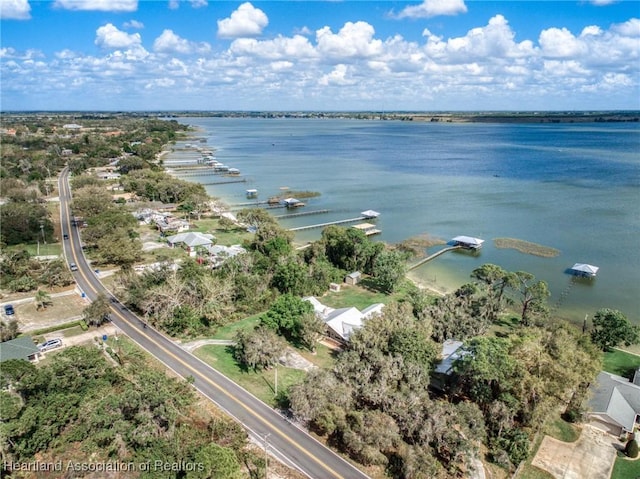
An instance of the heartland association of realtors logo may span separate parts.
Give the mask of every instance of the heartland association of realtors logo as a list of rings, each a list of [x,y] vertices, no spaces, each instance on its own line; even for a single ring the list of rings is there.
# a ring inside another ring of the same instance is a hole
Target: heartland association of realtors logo
[[[144,472],[200,472],[204,471],[204,467],[203,463],[179,461],[181,462],[165,462],[160,460],[139,462],[115,462],[111,461],[103,462],[87,462],[65,461],[60,461],[48,462],[41,461],[19,462],[3,461],[3,469],[7,471],[52,472]]]

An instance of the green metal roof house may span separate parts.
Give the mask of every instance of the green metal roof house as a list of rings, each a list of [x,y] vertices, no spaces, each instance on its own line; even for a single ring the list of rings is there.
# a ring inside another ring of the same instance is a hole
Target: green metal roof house
[[[31,336],[22,336],[15,339],[3,342],[0,343],[0,363],[11,359],[21,359],[29,361],[38,361],[39,351]]]

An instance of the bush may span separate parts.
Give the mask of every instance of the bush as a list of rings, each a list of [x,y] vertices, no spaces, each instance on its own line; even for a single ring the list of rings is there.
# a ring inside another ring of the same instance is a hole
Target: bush
[[[88,330],[88,326],[86,322],[84,320],[80,320],[79,323],[79,325],[82,331],[86,331]]]
[[[637,458],[639,453],[639,449],[637,441],[634,439],[630,439],[627,443],[625,449],[625,453],[628,457],[633,458]]]

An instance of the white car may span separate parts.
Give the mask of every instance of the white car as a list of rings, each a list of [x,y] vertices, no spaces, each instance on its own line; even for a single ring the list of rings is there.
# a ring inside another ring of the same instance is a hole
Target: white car
[[[52,339],[45,342],[37,346],[40,352],[44,352],[53,349],[57,348],[62,346],[62,339],[58,338],[54,339]]]

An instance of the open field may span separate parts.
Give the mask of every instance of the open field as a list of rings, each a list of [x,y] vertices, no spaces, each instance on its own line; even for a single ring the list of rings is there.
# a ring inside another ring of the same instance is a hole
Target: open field
[[[275,369],[259,371],[245,370],[237,363],[233,356],[232,348],[228,346],[212,345],[206,345],[194,351],[195,355],[247,390],[266,403],[272,406],[276,406],[275,383]],[[304,371],[278,366],[277,370],[278,378],[278,392],[283,391],[292,385],[301,381],[306,374]]]

